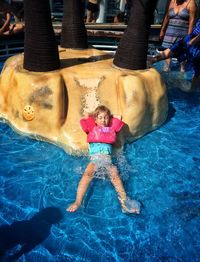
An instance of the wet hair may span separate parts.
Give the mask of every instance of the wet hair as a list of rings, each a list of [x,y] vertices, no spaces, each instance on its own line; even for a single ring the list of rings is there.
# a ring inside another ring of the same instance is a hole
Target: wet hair
[[[109,118],[111,117],[111,113],[110,110],[105,106],[101,105],[97,107],[93,113],[93,117],[96,118],[97,118],[100,113],[104,112],[108,114]]]

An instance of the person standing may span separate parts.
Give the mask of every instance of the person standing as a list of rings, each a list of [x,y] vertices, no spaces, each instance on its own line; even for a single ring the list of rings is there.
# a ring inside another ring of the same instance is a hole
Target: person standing
[[[166,14],[163,21],[160,32],[160,40],[163,40],[162,45],[164,48],[168,48],[177,41],[181,39],[186,35],[191,33],[194,25],[195,19],[196,5],[194,0],[171,0]],[[166,65],[167,65],[165,70],[168,71],[170,67],[170,65],[171,59],[167,59],[169,60],[166,60]],[[180,71],[183,72],[185,71],[184,64],[185,63],[181,63],[180,66]]]
[[[87,14],[86,23],[95,23],[97,19],[97,17],[99,10],[99,1],[97,0],[88,0],[87,7]]]
[[[166,49],[162,52],[161,52],[157,55],[151,58],[151,62],[153,63],[170,58],[171,57],[175,57],[180,61],[185,61],[187,64],[188,68],[194,72],[191,87],[189,91],[194,91],[199,87],[200,79],[200,18],[199,18],[196,23],[195,27],[193,29],[191,34],[187,35],[182,39],[174,43],[171,47]]]

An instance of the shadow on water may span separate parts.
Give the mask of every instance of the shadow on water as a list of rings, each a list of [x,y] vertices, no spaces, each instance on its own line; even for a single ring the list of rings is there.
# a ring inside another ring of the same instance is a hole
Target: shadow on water
[[[172,89],[170,90],[168,90],[168,97],[170,102],[177,101],[185,101],[188,105],[193,106],[198,106],[200,103],[200,94],[199,90],[192,92],[185,92],[179,89],[174,90]]]
[[[190,91],[191,89],[192,79],[186,79],[188,78],[184,74],[177,71],[177,68],[168,72],[162,71],[161,67],[158,71],[159,71],[165,83],[167,88],[167,92],[169,100],[169,102],[180,101],[185,101],[188,105],[192,106],[196,106],[199,105],[200,101],[200,86],[198,86],[196,90],[192,92]]]
[[[173,105],[174,102],[176,101],[180,101],[185,103],[190,107],[195,107],[199,106],[200,102],[200,94],[199,90],[198,90],[194,92],[185,92],[177,88],[175,89],[168,89],[167,92],[169,102],[168,107],[168,115],[166,120],[165,123],[169,122],[175,115],[176,114],[176,110]]]
[[[30,220],[16,221],[9,225],[5,225],[0,227],[0,261],[13,261],[17,259],[24,254],[29,252],[35,247],[46,239],[50,234],[51,226],[60,222],[63,217],[62,213],[59,208],[53,207],[47,207],[42,210],[34,215]],[[13,248],[19,244],[21,245],[21,249],[12,255],[6,258],[4,256],[9,249]]]
[[[168,113],[167,117],[165,121],[165,124],[168,122],[175,116],[176,110],[173,106],[172,103],[169,102],[168,107]]]

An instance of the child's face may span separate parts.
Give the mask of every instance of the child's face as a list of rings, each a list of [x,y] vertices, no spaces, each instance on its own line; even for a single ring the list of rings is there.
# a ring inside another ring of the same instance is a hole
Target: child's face
[[[110,119],[109,115],[105,112],[100,112],[96,118],[95,119],[95,123],[99,126],[103,126],[105,127],[109,125],[109,121]]]

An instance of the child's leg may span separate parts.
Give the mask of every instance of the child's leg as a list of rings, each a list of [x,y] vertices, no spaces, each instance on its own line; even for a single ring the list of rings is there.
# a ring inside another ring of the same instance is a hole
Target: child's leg
[[[110,175],[111,181],[115,189],[118,194],[120,203],[124,212],[131,213],[139,214],[140,212],[140,204],[138,201],[134,200],[129,200],[127,196],[121,179],[118,171],[116,167],[115,166],[111,166],[109,172],[110,170]],[[128,204],[130,207],[127,206],[127,201],[129,201],[129,204]]]
[[[79,183],[77,191],[76,198],[75,202],[70,205],[67,209],[67,211],[71,212],[75,212],[79,207],[81,204],[85,194],[87,190],[89,185],[91,182],[93,178],[93,174],[95,171],[95,164],[93,163],[89,163]]]
[[[115,166],[111,166],[109,170],[110,174],[111,181],[113,185],[114,186],[116,191],[118,194],[120,201],[121,203],[121,201],[125,201],[127,197],[124,187],[122,182],[118,171],[116,167]]]

